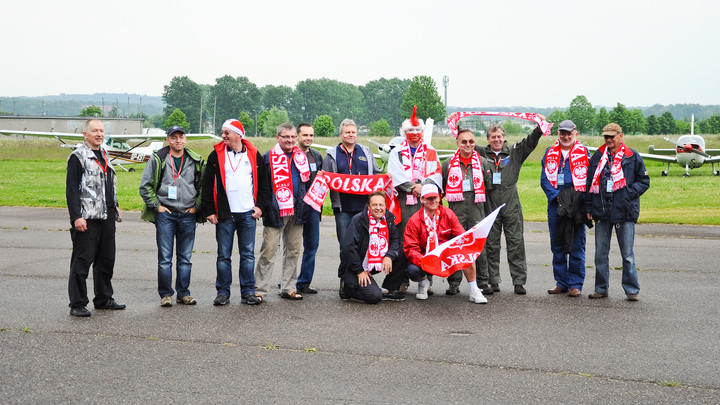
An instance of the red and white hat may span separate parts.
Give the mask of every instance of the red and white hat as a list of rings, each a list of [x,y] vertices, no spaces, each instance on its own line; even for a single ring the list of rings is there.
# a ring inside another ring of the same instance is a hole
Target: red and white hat
[[[222,128],[226,128],[236,133],[242,137],[243,139],[245,135],[245,133],[244,128],[242,124],[239,120],[235,119],[228,119],[223,123]]]
[[[425,126],[423,120],[417,118],[417,106],[415,105],[413,109],[413,112],[411,117],[403,122],[400,129],[400,134],[403,138],[407,132],[417,133],[418,132],[422,133],[425,129]]]

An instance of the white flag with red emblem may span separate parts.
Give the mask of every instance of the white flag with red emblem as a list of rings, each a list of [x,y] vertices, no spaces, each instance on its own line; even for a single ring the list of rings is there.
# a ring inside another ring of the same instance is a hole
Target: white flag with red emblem
[[[498,214],[499,210],[503,208],[505,204],[503,204],[486,217],[464,233],[450,240],[445,242],[426,254],[421,260],[422,270],[428,273],[442,277],[447,277],[459,270],[465,269],[473,263],[481,253],[484,247],[486,239]]]

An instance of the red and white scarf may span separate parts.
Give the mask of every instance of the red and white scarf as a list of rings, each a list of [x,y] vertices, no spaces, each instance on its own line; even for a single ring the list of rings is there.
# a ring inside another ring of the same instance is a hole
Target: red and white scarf
[[[589,161],[586,148],[580,142],[576,140],[571,149],[569,154],[570,158],[570,164],[572,179],[575,190],[584,192],[586,189],[586,180]],[[545,173],[548,180],[554,188],[557,188],[559,168],[562,157],[561,148],[559,140],[547,150],[545,161]]]
[[[449,163],[448,178],[446,188],[446,200],[450,202],[464,201],[463,193],[463,189],[462,185],[464,176],[460,164],[460,151],[458,150],[451,159]],[[474,203],[486,202],[485,190],[481,162],[479,154],[473,150],[471,158],[472,176],[474,192]]]
[[[389,244],[389,232],[385,215],[378,220],[375,219],[368,210],[369,224],[369,241],[367,253],[367,270],[372,273],[376,273],[382,271],[382,264],[384,256],[387,253]]]
[[[613,183],[613,191],[615,191],[626,186],[626,182],[623,171],[622,172],[621,162],[626,152],[626,147],[624,143],[616,151],[611,167],[611,172]],[[597,149],[602,155],[595,172],[593,176],[591,187],[589,191],[590,193],[599,194],[600,190],[599,181],[600,175],[608,161],[607,145],[603,145]]]
[[[427,146],[422,140],[416,149],[415,154],[411,157],[411,149],[406,139],[399,147],[401,148],[400,153],[404,171],[413,183],[416,180],[424,181],[426,174],[427,152]],[[406,203],[409,205],[414,205],[418,202],[416,197],[411,193],[407,193]]]
[[[530,121],[536,122],[545,136],[549,135],[551,133],[551,129],[554,124],[542,119],[538,114],[534,113],[506,112],[489,112],[465,111],[450,114],[447,119],[447,123],[449,128],[455,137],[457,137],[459,132],[457,123],[461,119],[468,116],[475,116],[479,115],[490,116],[501,116],[512,117]]]
[[[437,226],[439,219],[439,210],[436,210],[432,218],[429,216],[424,208],[422,208],[423,216],[425,225],[428,235],[425,253],[430,252],[435,249],[438,245],[438,241]]]
[[[278,203],[281,217],[294,215],[294,203],[292,179],[290,160],[278,143],[270,151],[269,155],[274,193]],[[309,164],[306,156],[296,145],[292,152],[293,161],[301,176],[301,181],[306,182],[309,180],[310,174]]]

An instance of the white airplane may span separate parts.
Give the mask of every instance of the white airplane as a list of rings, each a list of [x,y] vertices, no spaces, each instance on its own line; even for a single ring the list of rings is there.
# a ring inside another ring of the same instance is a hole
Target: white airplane
[[[694,134],[694,114],[691,123],[691,134],[680,136],[676,142],[667,137],[663,139],[677,146],[672,149],[655,149],[654,145],[648,146],[649,154],[639,153],[643,158],[653,160],[665,162],[667,166],[665,170],[661,172],[661,176],[667,176],[671,162],[685,167],[686,172],[682,177],[689,177],[689,170],[701,167],[705,163],[710,163],[712,166],[712,173],[717,177],[720,173],[715,168],[715,163],[720,161],[720,149],[706,149],[704,137]],[[673,154],[676,156],[667,156]]]
[[[147,162],[155,151],[159,150],[163,145],[163,141],[167,136],[164,134],[135,134],[105,135],[104,147],[107,151],[112,163],[127,171],[135,171],[132,168],[128,169],[124,167],[124,164],[134,164]],[[0,130],[0,134],[9,136],[17,135],[54,138],[61,142],[61,147],[65,147],[74,149],[81,143],[66,143],[65,140],[81,142],[84,140],[84,135],[75,133],[22,131],[12,130]],[[187,139],[222,139],[212,134],[187,134]],[[141,141],[136,145],[131,147],[127,141]],[[162,141],[151,142],[148,147],[143,145],[153,139],[159,139]]]

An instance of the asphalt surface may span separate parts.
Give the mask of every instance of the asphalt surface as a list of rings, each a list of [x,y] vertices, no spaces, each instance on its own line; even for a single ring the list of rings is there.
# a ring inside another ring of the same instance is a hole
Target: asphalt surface
[[[153,226],[140,220],[139,213],[127,213],[117,232],[118,246],[114,283],[116,300],[129,306],[123,311],[92,310],[92,317],[82,319],[69,316],[67,286],[71,248],[67,210],[0,206],[0,403],[366,403],[565,403],[583,401],[606,403],[720,403],[720,302],[716,294],[719,287],[720,227],[669,225],[637,225],[635,251],[641,286],[640,302],[627,302],[620,286],[620,256],[614,237],[611,252],[611,288],[609,299],[588,300],[594,284],[593,232],[588,233],[586,282],[583,297],[549,296],[546,291],[554,286],[547,228],[545,223],[526,223],[525,237],[529,270],[528,295],[513,295],[507,265],[502,265],[502,291],[489,297],[487,306],[470,303],[464,281],[459,295],[446,297],[442,280],[435,281],[436,294],[426,301],[415,300],[416,283],[412,283],[406,302],[383,302],[375,306],[337,298],[338,249],[333,218],[323,218],[314,287],[321,291],[300,301],[286,301],[272,293],[262,306],[240,305],[238,281],[234,280],[230,306],[213,307],[216,251],[213,225],[198,226],[191,290],[199,305],[160,308],[157,292],[157,255]],[[257,226],[256,253],[261,245],[262,226]],[[280,279],[279,260],[273,278]],[[237,269],[237,252],[232,266]]]

